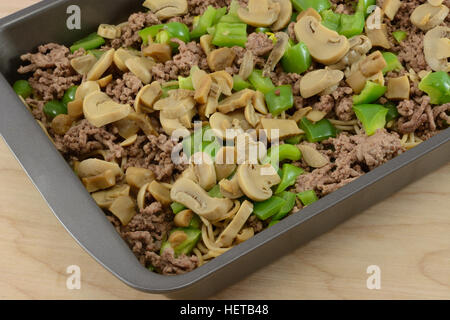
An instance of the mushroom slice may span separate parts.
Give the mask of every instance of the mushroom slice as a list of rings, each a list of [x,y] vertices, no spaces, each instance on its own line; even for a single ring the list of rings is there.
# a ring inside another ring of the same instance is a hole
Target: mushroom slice
[[[139,126],[136,122],[131,120],[127,117],[127,118],[120,120],[115,123],[116,128],[117,126],[118,132],[119,134],[122,138],[127,139],[135,135],[139,132],[140,128]]]
[[[102,37],[108,39],[112,40],[120,37],[121,35],[121,29],[114,25],[102,24],[100,24],[98,28],[97,34]]]
[[[322,92],[328,88],[337,84],[344,78],[344,73],[339,70],[323,69],[319,69],[308,73],[301,79],[300,84],[300,91],[303,98],[309,98]]]
[[[348,52],[350,47],[349,42],[346,37],[338,34],[338,33],[323,26],[320,21],[311,16],[303,16],[295,25],[295,33],[298,41],[306,44],[312,57],[319,62],[326,65],[334,64],[343,58]]]
[[[372,42],[367,36],[363,35],[358,35],[349,39],[350,47],[349,51],[344,58],[340,60],[337,64],[329,66],[330,69],[343,70],[348,67],[361,60],[372,48]]]
[[[253,205],[250,201],[245,200],[242,204],[239,210],[236,215],[230,223],[220,235],[215,243],[220,247],[227,247],[231,246],[234,240],[249,218],[253,211]]]
[[[126,72],[128,71],[128,67],[126,65],[126,61],[131,58],[134,58],[139,56],[139,52],[134,50],[131,50],[123,48],[119,48],[119,49],[115,51],[113,59],[114,63],[122,72]]]
[[[161,125],[166,133],[170,135],[176,130],[181,129],[181,130],[185,129],[192,128],[192,118],[196,115],[195,102],[192,97],[179,98],[175,96],[169,96],[169,98],[163,99],[158,101],[154,106],[154,110],[161,110],[160,115],[160,121]]]
[[[313,8],[309,8],[305,10],[300,12],[297,17],[296,21],[298,21],[305,16],[310,16],[321,22],[322,20],[322,16]]]
[[[102,55],[99,59],[92,67],[85,78],[89,81],[99,80],[103,74],[107,71],[110,66],[112,65],[115,52],[115,50],[114,49],[110,49]]]
[[[214,83],[215,82],[219,86],[221,93],[227,96],[231,96],[234,82],[232,77],[228,72],[224,71],[218,71],[216,72],[210,74],[210,75]]]
[[[150,136],[148,135],[159,136],[158,132],[154,127],[151,122],[150,118],[145,114],[133,112],[130,112],[126,119],[128,119],[135,122],[144,133],[145,135]]]
[[[215,159],[215,166],[217,181],[228,178],[235,170],[237,166],[237,160],[236,147],[226,146],[219,149],[217,153]]]
[[[144,7],[148,8],[161,20],[165,20],[174,17],[183,15],[188,12],[188,5],[187,0],[146,0],[143,4]]]
[[[113,79],[113,75],[111,74],[108,75],[98,80],[97,81],[97,82],[101,88],[105,88]]]
[[[283,57],[286,51],[288,44],[289,40],[289,36],[284,32],[279,32],[275,35],[277,40],[277,41],[272,50],[264,67],[263,74],[263,76],[268,77],[270,77],[270,73],[274,70],[276,66]]]
[[[428,0],[428,4],[429,3],[433,6],[440,6],[443,2],[443,0]]]
[[[360,62],[359,68],[361,72],[364,76],[369,77],[374,75],[383,70],[387,65],[386,61],[383,57],[382,53],[379,51],[375,51]]]
[[[164,184],[160,183],[155,180],[149,184],[148,189],[149,193],[151,194],[153,198],[159,202],[164,206],[169,206],[172,202],[170,195],[170,191],[168,187]]]
[[[197,178],[191,165],[187,169],[182,172],[181,177],[184,178],[189,179],[197,183],[198,183]]]
[[[240,66],[239,75],[243,80],[247,80],[248,78],[251,74],[254,69],[255,65],[255,58],[251,50],[246,50],[246,51],[243,57],[242,62]]]
[[[82,100],[88,95],[91,93],[100,91],[100,87],[97,81],[86,81],[81,84],[77,89],[75,95],[75,100]]]
[[[252,103],[248,103],[245,109],[244,113],[246,121],[254,128],[258,125],[262,116],[256,113]]]
[[[137,204],[139,211],[143,210],[145,208],[146,200],[146,196],[148,189],[148,187],[150,183],[147,183],[140,188],[137,194]]]
[[[94,92],[84,97],[83,108],[83,112],[87,120],[93,125],[97,127],[101,127],[106,125],[120,120],[125,118],[129,115],[131,111],[131,107],[128,105],[122,105],[115,102],[109,98],[109,96],[102,92]]]
[[[235,243],[237,244],[237,245],[244,242],[248,240],[254,236],[254,229],[252,228],[244,228],[236,237]]]
[[[308,145],[299,145],[298,147],[302,153],[302,156],[307,165],[313,168],[321,168],[329,164],[329,159],[327,158],[317,150],[315,148]]]
[[[422,30],[426,31],[431,29],[441,24],[446,18],[449,13],[449,8],[443,4],[436,6],[434,6],[429,3],[425,3],[415,8],[415,9],[411,15],[410,20],[414,25]]]
[[[244,132],[240,125],[236,122],[233,122],[233,119],[229,116],[219,112],[215,112],[210,118],[210,125],[215,134],[219,139],[224,140],[234,140],[236,136],[240,135]]]
[[[388,38],[388,34],[387,25],[385,24],[380,24],[379,27],[375,28],[369,28],[367,25],[365,29],[367,37],[369,38],[374,48],[375,47],[381,47],[386,49],[390,49],[392,47]]]
[[[267,27],[275,23],[279,17],[281,8],[280,3],[269,0],[248,0],[248,8],[240,7],[237,12],[240,19],[247,24],[256,27]]]
[[[54,132],[59,135],[60,135],[64,136],[71,127],[73,123],[73,120],[69,115],[65,114],[62,114],[58,115],[53,119],[51,123],[51,127]]]
[[[110,188],[116,184],[116,176],[113,170],[107,170],[99,175],[82,178],[82,182],[87,190],[90,193]]]
[[[91,195],[97,204],[97,205],[103,209],[107,209],[113,204],[114,200],[121,196],[129,196],[130,192],[130,186],[124,184],[122,185],[117,185],[110,189],[93,193]]]
[[[254,164],[261,162],[266,158],[267,154],[267,148],[265,144],[260,141],[256,141],[256,137],[255,137],[248,133],[245,133],[238,136],[236,140],[236,147],[237,163],[240,164],[247,162]]]
[[[136,142],[138,137],[137,134],[135,134],[131,136],[122,142],[121,141],[120,146],[124,147],[128,147],[132,145]],[[123,159],[122,161],[124,161]]]
[[[236,57],[236,55],[232,49],[225,47],[217,49],[216,49],[211,52],[207,57],[207,61],[209,68],[213,71],[219,71],[224,70],[227,68],[231,67],[232,64]]]
[[[386,92],[385,97],[390,100],[409,100],[410,94],[410,84],[409,79],[407,75],[404,76],[395,78],[393,78],[389,79]]]
[[[157,62],[164,63],[170,60],[172,60],[172,51],[171,47],[167,44],[165,44],[153,43],[146,47],[142,50],[142,53],[144,57],[150,57],[156,61]]]
[[[293,10],[292,8],[292,4],[290,0],[271,0],[274,2],[279,3],[280,7],[280,12],[277,21],[270,28],[274,31],[278,31],[283,29],[288,25],[291,20]]]
[[[210,156],[207,154],[202,152],[198,152],[193,155],[191,161],[193,170],[199,185],[204,189],[208,191],[209,190],[216,185],[217,179],[216,175],[216,171],[214,163]]]
[[[159,100],[163,93],[160,85],[158,81],[156,81],[151,84],[144,86],[138,93],[135,100],[134,108],[137,113],[153,113],[153,105]]]
[[[133,218],[136,214],[136,204],[134,200],[129,196],[121,196],[116,199],[112,204],[109,209],[110,212],[120,220],[123,226],[126,226]]]
[[[392,21],[400,8],[402,3],[401,4],[401,0],[385,0],[383,3],[382,9],[386,16]]]
[[[70,61],[72,67],[78,74],[83,75],[87,75],[89,71],[90,71],[97,61],[97,60],[94,55],[88,54],[87,54],[82,56],[75,58]]]
[[[200,107],[199,112],[200,116],[204,119],[208,118],[217,111],[217,108],[219,104],[219,100],[222,92],[220,87],[214,80],[211,85],[210,93],[207,99],[207,100],[206,104]]]
[[[222,217],[226,216],[233,206],[233,202],[229,199],[211,198],[206,191],[193,181],[185,178],[181,178],[176,181],[171,190],[170,195],[172,200],[184,205],[200,216],[210,221],[220,221]]]
[[[151,170],[143,168],[131,167],[129,167],[126,172],[126,181],[128,185],[136,189],[139,189],[145,185],[145,184],[153,182],[155,179],[155,175]]]
[[[273,193],[271,188],[281,182],[280,176],[278,174],[271,164],[261,165],[245,163],[240,165],[237,171],[237,175],[240,188],[247,197],[258,202],[264,201],[270,198]]]
[[[204,71],[200,69],[196,69],[192,74],[192,81],[195,92],[194,98],[197,102],[201,104],[205,104],[207,101],[211,88],[212,83],[212,79],[211,76]]]
[[[212,35],[207,34],[200,37],[200,45],[202,49],[206,55],[207,56],[214,50],[214,46],[212,43],[213,38]]]
[[[236,174],[234,177],[230,180],[226,179],[223,179],[219,182],[220,190],[222,194],[225,198],[232,199],[238,199],[244,196],[244,195],[242,191],[239,186],[239,182]]]
[[[267,107],[264,94],[262,92],[258,91],[256,91],[253,97],[252,102],[254,109],[260,113],[264,115],[268,114],[269,112],[267,108]]]
[[[448,62],[448,58],[450,55],[450,27],[438,26],[427,32],[424,38],[424,50],[425,60],[432,70],[437,71],[441,71],[450,72],[450,63]]]
[[[150,71],[155,64],[155,62],[154,61],[144,57],[136,57],[126,60],[125,64],[128,69],[145,84],[149,84],[151,82],[152,76],[151,72]]]
[[[246,107],[249,102],[253,97],[255,93],[255,91],[249,89],[245,89],[243,90],[238,92],[223,100],[219,103],[218,110],[223,113],[229,113],[234,111],[238,109]]]
[[[123,173],[119,166],[115,163],[105,161],[93,158],[91,159],[87,159],[79,163],[77,171],[78,176],[81,178],[96,176],[101,174],[108,170],[112,171],[117,177],[123,174]]]
[[[284,119],[272,119],[262,118],[261,121],[262,128],[266,131],[267,139],[272,142],[277,139],[283,140],[288,138],[302,134],[303,132],[298,126],[294,120]]]

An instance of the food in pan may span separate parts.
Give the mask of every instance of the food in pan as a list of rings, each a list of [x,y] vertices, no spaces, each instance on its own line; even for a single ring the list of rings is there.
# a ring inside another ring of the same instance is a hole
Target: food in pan
[[[449,1],[361,0],[357,1],[301,0],[145,0],[143,12],[132,14],[126,22],[115,25],[101,24],[96,32],[68,47],[53,43],[40,46],[37,52],[22,55],[23,64],[18,71],[29,79],[15,82],[14,89],[79,177],[84,185],[143,265],[153,271],[167,275],[189,272],[293,214],[302,214],[302,209],[447,128],[449,124],[450,98],[449,58],[450,54]]]

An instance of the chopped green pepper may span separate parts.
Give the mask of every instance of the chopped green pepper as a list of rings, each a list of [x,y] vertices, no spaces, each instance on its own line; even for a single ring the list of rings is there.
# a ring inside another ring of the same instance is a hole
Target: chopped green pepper
[[[259,27],[255,29],[255,32],[258,33],[266,33],[271,32],[271,29],[266,27]]]
[[[184,232],[188,238],[184,242],[173,248],[169,241],[166,241],[162,244],[160,254],[161,254],[167,249],[172,247],[174,251],[176,257],[183,255],[190,255],[197,244],[201,237],[201,230],[193,228],[176,228],[171,231],[169,236],[175,232]]]
[[[96,49],[100,47],[104,44],[105,44],[105,39],[101,37],[96,33],[92,33],[86,37],[74,43],[70,48],[71,52],[73,53],[79,49],[84,48],[85,50],[89,50]]]
[[[203,152],[211,144],[216,142],[215,136],[209,137],[208,138],[207,133],[211,132],[211,127],[208,125],[198,129],[194,130],[194,133],[189,137],[184,139],[182,145],[183,143],[183,152],[188,158],[192,155],[198,152]]]
[[[53,100],[54,101],[50,101],[45,104],[43,110],[46,116],[51,120],[57,116],[61,114],[67,114],[67,108],[61,101]]]
[[[300,143],[302,140],[304,136],[302,135],[297,135],[299,136],[292,137],[285,140],[286,145],[287,144],[296,145],[300,144]]]
[[[190,90],[194,90],[194,87],[192,81],[192,76],[186,77],[179,76],[178,78],[179,86],[180,89]]]
[[[305,10],[309,8],[311,8],[315,9],[319,13],[324,10],[330,9],[331,5],[331,3],[327,0],[291,0],[292,3],[295,9],[300,12]]]
[[[354,105],[363,104],[368,104],[377,101],[380,97],[384,95],[387,90],[387,87],[371,81],[367,81],[365,87],[362,92],[358,95],[353,96],[353,101]]]
[[[297,196],[303,204],[303,205],[307,206],[310,205],[315,202],[318,201],[318,198],[314,190],[309,190],[297,194]]]
[[[197,39],[201,37],[203,35],[207,33],[208,28],[212,27],[213,26],[218,14],[221,16],[216,20],[219,20],[226,12],[226,8],[216,9],[212,6],[208,6],[207,8],[201,17],[199,17],[198,21],[195,26],[190,35],[192,39]]]
[[[374,134],[377,130],[385,127],[386,123],[386,116],[388,112],[388,109],[381,105],[375,104],[363,104],[354,106],[352,106],[358,118],[363,125],[367,135],[370,136]]]
[[[172,86],[163,87],[162,89],[163,95],[162,93],[162,98],[166,98],[170,95],[168,93],[169,91],[179,89],[179,85],[170,85]]]
[[[359,0],[357,6],[356,11],[364,13],[365,17],[369,16],[372,11],[370,10],[369,10],[371,6],[375,6],[376,4],[376,0]]]
[[[299,176],[304,173],[304,170],[300,168],[290,164],[287,163],[283,165],[281,172],[281,181],[276,190],[275,189],[275,194],[278,194],[284,191],[289,187],[295,184],[296,181],[298,177]]]
[[[18,80],[13,84],[13,88],[17,95],[18,95],[25,99],[31,96],[32,92],[32,88],[28,81],[24,80]]]
[[[199,216],[195,214],[194,215],[189,225],[189,228],[200,229],[201,229],[202,223],[202,222]]]
[[[100,59],[101,57],[101,56],[106,52],[101,50],[95,49],[87,51],[87,53],[93,55],[95,58]]]
[[[331,123],[328,119],[323,119],[315,123],[312,122],[305,117],[301,119],[300,124],[301,129],[305,132],[307,140],[312,143],[319,142],[327,139],[332,137],[336,137],[337,131],[335,127]]]
[[[279,163],[286,160],[297,161],[301,159],[302,155],[300,150],[296,146],[289,144],[284,144],[282,145],[278,145],[270,148],[267,153],[267,157],[263,161],[264,164],[270,163],[277,171],[279,168]]]
[[[384,76],[387,72],[395,71],[399,71],[404,69],[404,68],[398,59],[398,58],[394,53],[388,52],[383,52],[382,54],[385,61],[386,61],[387,65],[382,71]]]
[[[295,205],[296,198],[296,194],[291,192],[284,191],[277,195],[278,196],[285,200],[286,202],[284,205],[277,214],[272,217],[272,220],[281,220],[286,217],[289,212],[291,212]]]
[[[265,201],[261,202],[257,202],[254,204],[254,208],[253,212],[256,216],[259,219],[264,221],[270,218],[279,212],[281,208],[285,205],[286,201],[286,200],[277,196],[274,196],[269,199]]]
[[[246,81],[239,75],[234,75],[233,78],[233,90],[236,91],[240,91],[251,87],[251,84],[247,81]]]
[[[407,38],[408,35],[407,34],[405,31],[400,30],[398,31],[394,31],[392,34],[395,39],[398,43],[400,43]]]
[[[365,23],[365,18],[363,13],[361,12],[356,12],[356,13],[352,15],[342,14],[341,19],[341,21],[338,33],[347,37],[348,38],[350,38],[354,36],[362,34],[364,29]]]
[[[256,90],[261,92],[265,94],[269,92],[275,88],[273,84],[271,79],[263,76],[262,74],[262,70],[258,70],[256,69],[252,71],[252,72],[248,79],[248,80],[253,86]]]
[[[265,94],[265,98],[268,108],[270,112],[273,116],[278,116],[283,112],[293,107],[294,103],[294,98],[291,85],[285,85],[283,86],[276,87],[267,93]]]
[[[155,38],[158,34],[158,33],[163,32],[158,37],[159,43],[169,43],[174,49],[178,46],[177,44],[169,41],[170,39],[175,38],[179,39],[186,43],[190,42],[190,35],[189,28],[185,24],[177,22],[172,22],[170,23],[157,25],[146,28],[142,30],[138,33],[142,40],[144,45],[147,45],[149,37]]]
[[[391,121],[396,119],[400,116],[398,110],[397,111],[397,106],[393,103],[391,102],[389,102],[385,104],[384,107],[388,109],[388,112],[386,116],[386,122],[388,123]]]
[[[341,24],[341,18],[342,14],[336,13],[331,10],[325,10],[321,12],[322,20],[322,24],[329,29],[333,30],[337,32],[338,32]]]
[[[175,202],[171,204],[171,208],[174,214],[177,214],[187,208],[183,205],[179,203]]]
[[[430,102],[433,104],[445,104],[450,102],[450,76],[448,72],[442,71],[433,72],[428,75],[424,78],[422,80],[419,84],[419,89],[427,93],[431,100]]]
[[[220,190],[220,186],[219,185],[215,185],[208,193],[212,198],[224,198],[224,197],[221,192]]]
[[[66,90],[66,91],[62,99],[62,103],[67,107],[68,103],[69,103],[75,100],[75,95],[78,88],[78,86],[73,86]]]
[[[312,59],[309,51],[306,45],[302,42],[301,42],[293,46],[289,46],[284,55],[281,61],[282,66],[285,72],[290,73],[296,73],[300,74],[308,70],[312,63]]]
[[[275,225],[281,221],[277,220],[272,220],[268,225],[269,228]]]
[[[213,36],[212,44],[219,47],[231,47],[236,46],[245,47],[247,40],[247,25],[243,23],[230,23],[220,21],[216,26]]]

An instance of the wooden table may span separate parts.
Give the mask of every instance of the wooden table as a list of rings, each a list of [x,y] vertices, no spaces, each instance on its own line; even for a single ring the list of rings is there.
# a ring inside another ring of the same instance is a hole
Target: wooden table
[[[404,189],[390,198],[292,253],[215,296],[220,299],[426,299],[430,298],[450,299],[450,163],[441,169]],[[144,294],[129,288],[104,269],[79,247],[59,223],[6,146],[0,138],[0,270],[0,299],[163,299],[163,296]],[[66,267],[77,264],[81,269],[81,290],[67,290],[66,285],[67,276]],[[369,276],[366,272],[369,265],[378,265],[381,270],[381,290],[367,290],[366,281]],[[6,15],[36,2],[36,0],[1,1],[0,16]]]

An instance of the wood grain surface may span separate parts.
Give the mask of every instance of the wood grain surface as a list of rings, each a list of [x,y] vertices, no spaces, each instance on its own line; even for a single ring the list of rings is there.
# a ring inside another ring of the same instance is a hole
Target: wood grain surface
[[[218,294],[214,298],[223,299],[450,299],[450,163],[439,170],[393,195],[388,199],[288,255]],[[0,141],[0,299],[164,299],[164,296],[144,294],[128,287],[104,269],[79,247],[59,223],[1,138]],[[71,265],[78,265],[81,269],[81,290],[70,290],[66,289],[67,269]],[[367,269],[371,265],[378,265],[381,271],[381,290],[369,290],[366,285]],[[4,16],[36,2],[35,0],[0,1],[0,16]]]

